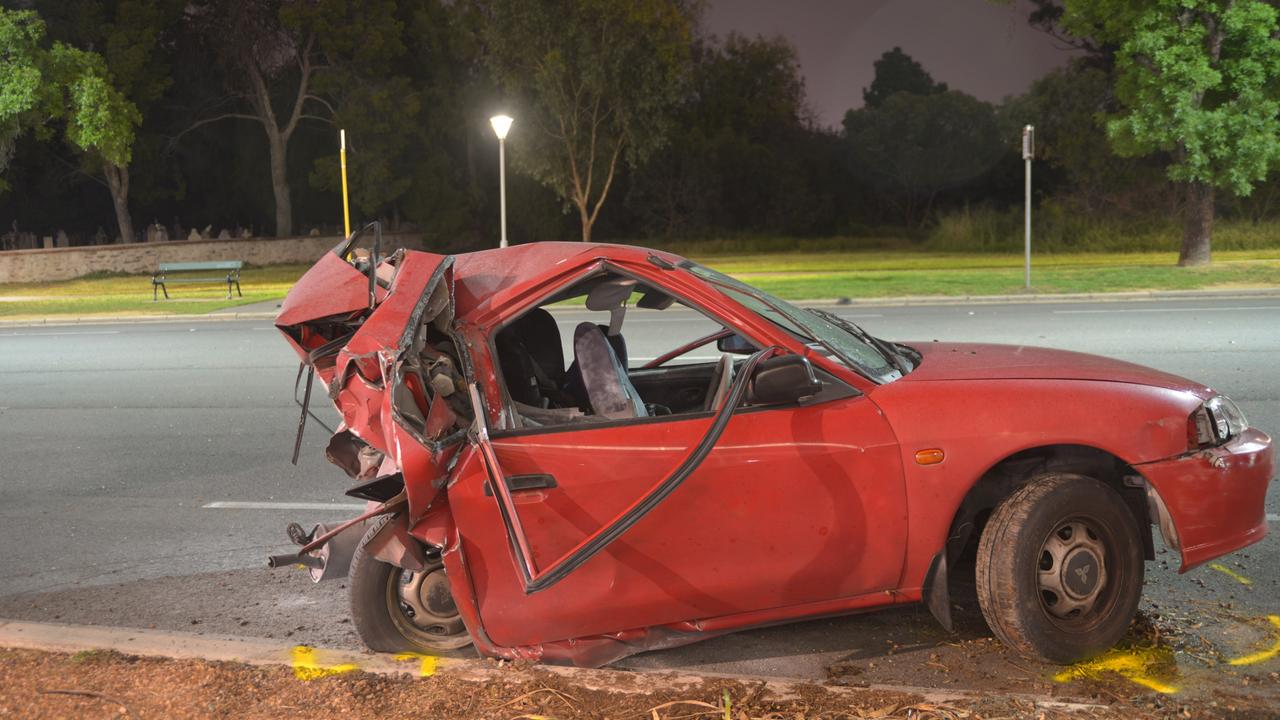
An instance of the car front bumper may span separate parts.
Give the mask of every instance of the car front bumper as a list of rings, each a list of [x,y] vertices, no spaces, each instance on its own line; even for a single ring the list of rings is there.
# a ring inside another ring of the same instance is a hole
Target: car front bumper
[[[1265,497],[1274,472],[1274,454],[1271,437],[1258,430],[1250,428],[1224,445],[1169,459],[1136,466],[1156,493],[1176,532],[1176,538],[1166,537],[1166,542],[1177,545],[1182,557],[1181,573],[1204,563],[1262,540],[1267,532]]]

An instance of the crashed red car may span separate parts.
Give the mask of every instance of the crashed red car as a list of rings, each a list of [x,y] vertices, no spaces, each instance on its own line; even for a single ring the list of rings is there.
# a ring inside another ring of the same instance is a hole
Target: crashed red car
[[[355,480],[348,494],[368,501],[368,512],[336,528],[290,529],[300,551],[272,558],[275,564],[306,564],[316,578],[350,575],[352,619],[372,650],[430,652],[472,644],[485,656],[592,665],[754,626],[922,601],[949,628],[948,568],[976,545],[976,585],[983,614],[996,635],[1020,653],[1066,663],[1100,653],[1120,639],[1137,609],[1155,526],[1187,570],[1265,537],[1264,496],[1273,472],[1273,444],[1227,398],[1200,384],[1152,369],[1095,356],[1029,347],[881,340],[831,313],[801,309],[676,255],[634,247],[575,243],[538,243],[457,255],[353,249],[354,237],[321,259],[288,294],[276,323],[303,361],[308,403],[316,375],[343,419],[326,455]],[[637,322],[671,335],[667,353],[642,361],[629,358],[625,338]],[[600,318],[562,334],[548,305],[581,302]],[[678,305],[706,331],[689,339],[661,319]]]

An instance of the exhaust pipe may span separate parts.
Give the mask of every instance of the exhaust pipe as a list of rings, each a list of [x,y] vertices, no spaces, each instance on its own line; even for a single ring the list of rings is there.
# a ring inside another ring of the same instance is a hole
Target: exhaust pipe
[[[285,567],[291,565],[301,565],[306,568],[313,582],[318,583],[322,581],[344,578],[348,575],[354,553],[365,533],[365,524],[360,522],[343,529],[318,548],[306,553],[268,556],[268,566],[272,568]],[[333,527],[318,523],[305,539],[320,537],[331,531]],[[291,540],[295,533],[291,532]]]
[[[292,565],[301,565],[309,569],[323,569],[324,561],[318,557],[311,555],[286,554],[282,555],[273,555],[268,557],[267,563],[269,568],[277,568],[286,567]]]

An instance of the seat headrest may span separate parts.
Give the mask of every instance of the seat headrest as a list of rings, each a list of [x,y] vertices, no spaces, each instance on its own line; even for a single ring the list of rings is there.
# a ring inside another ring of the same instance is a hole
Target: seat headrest
[[[646,408],[604,332],[595,323],[583,322],[576,327],[574,335],[574,353],[589,404],[596,415],[612,419],[647,416]]]

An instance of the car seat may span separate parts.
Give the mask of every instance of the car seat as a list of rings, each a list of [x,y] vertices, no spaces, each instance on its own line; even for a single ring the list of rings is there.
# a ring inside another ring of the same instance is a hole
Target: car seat
[[[609,336],[598,326],[590,322],[582,322],[575,328],[574,343],[575,366],[582,385],[586,403],[580,407],[588,407],[598,416],[611,419],[617,419],[648,416],[645,404],[629,378],[627,370]]]

